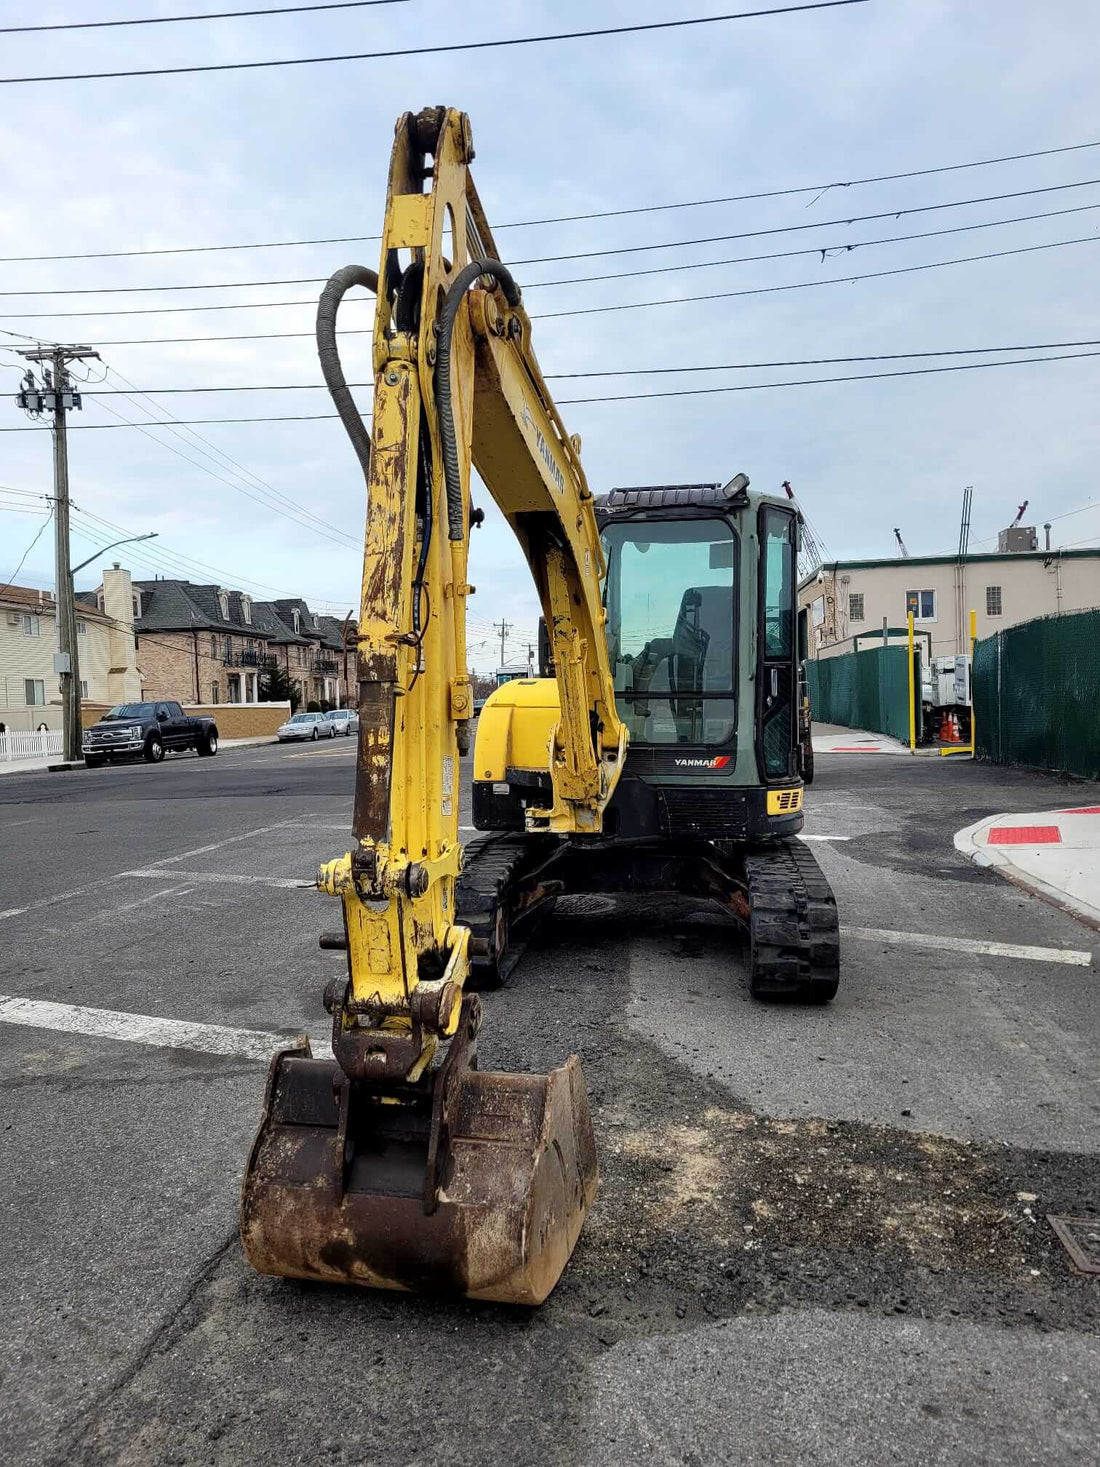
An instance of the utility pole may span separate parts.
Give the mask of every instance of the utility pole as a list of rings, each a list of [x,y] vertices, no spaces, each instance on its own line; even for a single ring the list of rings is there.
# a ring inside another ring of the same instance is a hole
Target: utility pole
[[[531,643],[527,643],[527,676],[529,680],[534,677],[534,649]]]
[[[512,630],[512,624],[507,624],[503,618],[499,624],[499,629],[501,653],[499,667],[503,668],[505,664],[505,645],[508,633]]]
[[[98,352],[86,346],[54,345],[15,349],[26,361],[41,363],[44,386],[40,389],[29,367],[16,402],[31,415],[39,418],[43,412],[53,412],[54,476],[54,508],[55,512],[58,649],[54,665],[61,681],[63,717],[63,765],[69,765],[81,761],[82,733],[79,670],[73,583],[70,565],[70,528],[67,441],[67,411],[81,409],[80,393],[73,390],[67,366],[73,360],[98,359]]]

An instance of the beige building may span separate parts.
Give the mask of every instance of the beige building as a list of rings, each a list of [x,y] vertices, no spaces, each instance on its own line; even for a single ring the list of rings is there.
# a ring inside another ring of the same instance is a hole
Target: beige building
[[[927,635],[934,658],[968,651],[969,612],[974,609],[979,640],[1020,622],[1046,615],[1100,607],[1100,549],[1027,550],[967,555],[961,563],[955,555],[829,562],[799,584],[798,606],[807,613],[807,649],[810,657],[826,657],[854,650],[853,638],[881,636],[884,622],[896,641],[907,624],[907,611],[912,608],[916,632]]]
[[[0,721],[5,731],[31,732],[43,725],[56,731],[62,727],[60,679],[53,666],[58,645],[56,607],[53,592],[9,585],[0,595]],[[140,699],[141,693],[133,626],[133,593],[130,573],[117,565],[105,573],[99,590],[77,600],[77,657],[82,699],[109,704]]]

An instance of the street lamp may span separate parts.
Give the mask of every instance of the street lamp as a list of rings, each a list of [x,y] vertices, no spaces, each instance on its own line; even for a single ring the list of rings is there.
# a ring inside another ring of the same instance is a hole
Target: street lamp
[[[81,759],[82,747],[74,746],[78,739],[82,742],[81,700],[75,617],[75,575],[108,551],[124,544],[136,543],[157,537],[157,532],[149,532],[138,536],[129,536],[103,546],[87,559],[71,569],[69,573],[69,591],[68,604],[72,617],[72,623],[67,640],[71,649],[69,668],[59,667],[58,671],[68,671],[70,675],[72,706],[73,712],[65,724],[63,760],[67,764]],[[63,654],[59,654],[59,661],[64,661]]]

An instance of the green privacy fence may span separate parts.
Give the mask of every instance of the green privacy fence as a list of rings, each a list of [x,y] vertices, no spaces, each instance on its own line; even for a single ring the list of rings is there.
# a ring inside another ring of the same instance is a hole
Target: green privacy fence
[[[973,675],[977,754],[978,758],[1100,779],[1100,609],[1041,618],[1012,627],[976,644]]]
[[[808,661],[805,665],[813,720],[887,734],[907,743],[909,731],[909,689],[906,648],[901,646],[880,646],[828,658]]]

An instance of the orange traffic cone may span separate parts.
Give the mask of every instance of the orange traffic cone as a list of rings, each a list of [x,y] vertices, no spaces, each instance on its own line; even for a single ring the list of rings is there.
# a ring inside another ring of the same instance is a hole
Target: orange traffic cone
[[[953,744],[962,744],[961,730],[957,714],[951,713],[945,713],[941,729],[940,737],[943,742]]]

